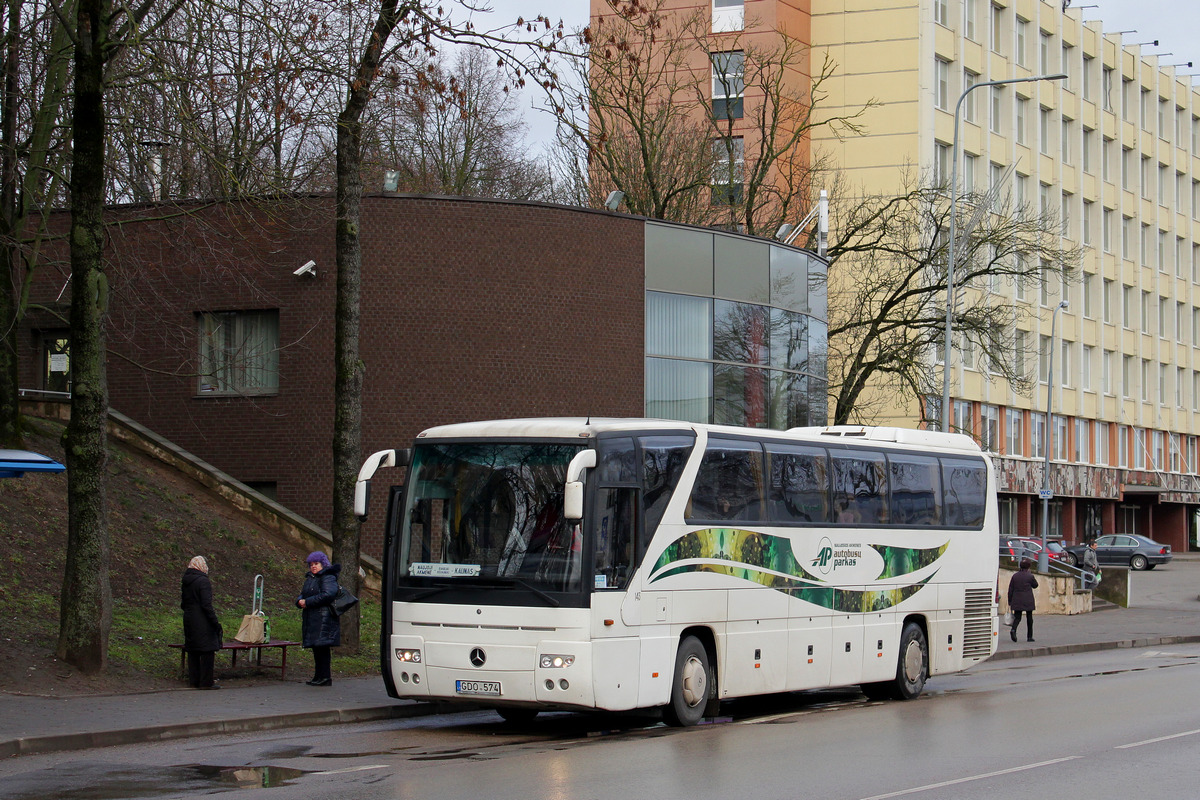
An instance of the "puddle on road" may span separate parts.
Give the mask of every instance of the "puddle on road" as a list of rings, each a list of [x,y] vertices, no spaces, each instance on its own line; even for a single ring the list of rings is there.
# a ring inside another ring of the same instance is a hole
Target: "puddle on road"
[[[51,797],[67,800],[115,800],[119,798],[151,798],[169,796],[178,797],[181,793],[233,789],[270,788],[285,786],[310,771],[270,765],[250,766],[186,765],[165,767],[107,766],[99,770],[96,763],[63,765],[36,775],[22,775],[15,781],[10,777],[8,788],[16,793],[5,795],[8,800],[40,800]]]

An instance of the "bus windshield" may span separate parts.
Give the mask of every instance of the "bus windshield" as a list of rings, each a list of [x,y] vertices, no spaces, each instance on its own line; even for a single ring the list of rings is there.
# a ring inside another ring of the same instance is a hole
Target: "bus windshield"
[[[579,527],[563,517],[563,492],[568,462],[583,446],[579,444],[491,442],[481,443],[426,443],[417,445],[410,471],[407,512],[402,533],[397,584],[411,586],[477,583],[519,586],[534,592],[578,592],[582,587],[582,545]]]

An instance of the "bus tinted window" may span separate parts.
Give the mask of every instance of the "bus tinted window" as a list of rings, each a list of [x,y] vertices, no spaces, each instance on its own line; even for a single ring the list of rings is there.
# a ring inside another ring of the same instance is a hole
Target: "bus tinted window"
[[[882,524],[887,522],[886,486],[886,461],[882,454],[857,451],[831,454],[832,470],[832,496],[833,522],[840,524]]]
[[[757,443],[721,439],[713,437],[709,439],[692,492],[688,512],[685,516],[689,519],[716,520],[763,520],[763,458],[761,446]]]
[[[683,469],[694,445],[694,437],[678,435],[650,435],[638,437],[638,442],[643,452],[643,499],[645,519],[644,541],[648,541],[654,534],[678,483]]]
[[[828,458],[824,449],[786,446],[772,443],[767,445],[767,452],[770,474],[768,489],[768,516],[772,521],[787,522],[825,522],[828,518]]]
[[[984,463],[978,460],[943,458],[942,463],[945,497],[945,516],[947,525],[979,528],[983,527],[987,489],[987,472]]]
[[[602,438],[598,444],[598,480],[600,485],[610,486],[615,485],[636,485],[638,480],[637,473],[637,458],[633,438]]]
[[[940,525],[942,520],[941,507],[941,476],[938,459],[931,457],[904,454],[900,455],[889,455],[890,499],[890,522],[897,525]]]
[[[637,488],[599,488],[596,493],[597,514],[594,553],[594,589],[615,589],[624,587],[635,564],[637,504]]]

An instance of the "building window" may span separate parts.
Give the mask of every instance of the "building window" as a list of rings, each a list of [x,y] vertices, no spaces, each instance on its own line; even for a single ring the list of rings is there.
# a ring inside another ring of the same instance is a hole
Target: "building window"
[[[935,22],[941,25],[949,27],[948,0],[934,0],[934,10]]]
[[[1016,26],[1015,55],[1017,63],[1021,66],[1027,66],[1026,59],[1026,49],[1028,33],[1028,21],[1017,17]]]
[[[279,318],[277,310],[262,311],[210,312],[198,314],[199,344],[199,377],[198,390],[201,394],[270,394],[278,391]]]
[[[1082,63],[1082,91],[1083,99],[1090,102],[1093,98],[1092,82],[1094,77],[1094,58],[1090,56],[1084,55]]]
[[[1050,44],[1051,34],[1044,32],[1039,32],[1039,67],[1041,74],[1045,75],[1050,73]]]
[[[991,49],[998,54],[1003,52],[1003,9],[999,6],[991,5]]]
[[[1129,466],[1129,445],[1128,426],[1124,425],[1117,426],[1117,451],[1118,467],[1125,468]]]
[[[1112,367],[1114,355],[1114,351],[1108,350],[1104,350],[1102,354],[1101,373],[1101,388],[1103,393],[1107,395],[1112,395]]]
[[[1000,445],[999,436],[999,408],[993,405],[983,404],[981,408],[981,428],[980,445],[986,452],[999,452]]]
[[[1050,132],[1051,110],[1042,106],[1039,110],[1039,149],[1042,154],[1046,155],[1050,155]]]
[[[991,132],[999,134],[1003,132],[1003,87],[997,86],[991,87],[991,110],[989,124]]]
[[[1093,129],[1083,128],[1081,156],[1082,154],[1082,167],[1085,173],[1092,174],[1094,173],[1092,154],[1093,155],[1095,133]]]
[[[713,141],[712,205],[736,205],[742,202],[744,183],[744,137],[723,137]]]
[[[1104,465],[1109,465],[1109,424],[1106,422],[1093,421],[1094,443],[1093,460],[1095,464]]]
[[[1005,451],[1007,455],[1016,456],[1024,456],[1023,443],[1023,412],[1018,409],[1007,408],[1005,414]]]
[[[977,36],[977,0],[964,0],[964,32],[966,37],[973,41],[978,41]]]
[[[744,0],[713,0],[712,11],[712,32],[721,32],[738,31],[744,29]]]
[[[975,97],[976,93],[968,91],[973,87],[977,85],[979,81],[979,75],[969,70],[964,70],[964,76],[963,119],[967,122],[972,123],[976,123],[976,109]]]
[[[1102,211],[1102,245],[1104,252],[1112,253],[1112,226],[1114,213],[1112,209],[1104,208]]]
[[[1081,388],[1087,391],[1093,390],[1092,381],[1092,363],[1094,356],[1094,347],[1090,345],[1082,345],[1081,360]]]
[[[1122,396],[1128,399],[1133,396],[1132,389],[1134,388],[1133,379],[1133,356],[1129,355],[1122,355]]]
[[[1106,111],[1112,111],[1113,107],[1111,95],[1114,81],[1114,68],[1104,67],[1102,71],[1102,97],[1103,109]]]
[[[1036,413],[1031,416],[1032,449],[1031,456],[1036,459],[1044,459],[1046,455],[1046,419],[1044,414],[1040,413]]]
[[[949,62],[940,58],[935,61],[935,104],[936,108],[947,111],[951,110],[949,107]]]
[[[739,119],[743,117],[744,72],[744,53],[740,51],[731,51],[712,54],[712,108],[714,117],[719,120]]]
[[[1027,122],[1029,99],[1018,97],[1016,101],[1016,120],[1015,137],[1018,144],[1025,145],[1027,142]]]

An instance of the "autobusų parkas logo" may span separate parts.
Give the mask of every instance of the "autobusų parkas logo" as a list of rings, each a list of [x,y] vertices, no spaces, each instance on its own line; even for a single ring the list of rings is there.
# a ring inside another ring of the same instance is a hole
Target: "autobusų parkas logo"
[[[821,540],[816,558],[812,559],[811,566],[823,575],[827,575],[833,570],[840,566],[854,567],[862,556],[862,550],[860,545],[850,544],[839,544],[835,545],[826,537]]]

